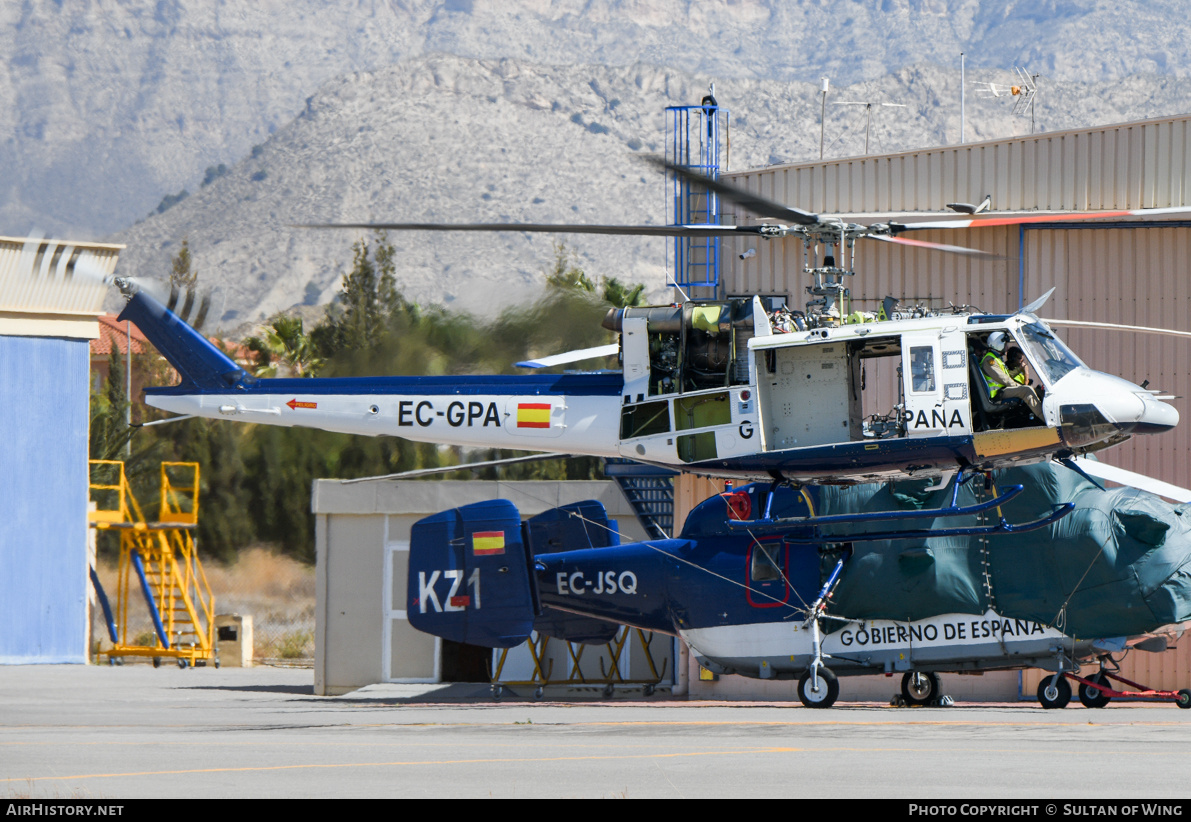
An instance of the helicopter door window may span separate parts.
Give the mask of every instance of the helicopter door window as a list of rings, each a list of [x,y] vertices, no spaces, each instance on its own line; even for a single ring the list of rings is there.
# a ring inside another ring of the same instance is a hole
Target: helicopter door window
[[[748,585],[746,589],[746,596],[751,606],[761,608],[782,606],[789,598],[788,575],[787,561],[788,548],[781,539],[766,539],[753,542],[750,549]]]
[[[910,349],[911,379],[911,390],[918,393],[936,391],[936,385],[934,363],[934,349],[930,346],[915,346]]]

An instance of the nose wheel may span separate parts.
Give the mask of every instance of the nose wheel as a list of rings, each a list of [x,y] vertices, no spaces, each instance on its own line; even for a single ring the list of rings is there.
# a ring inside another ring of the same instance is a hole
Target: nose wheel
[[[839,695],[839,685],[837,677],[830,669],[820,666],[817,670],[817,676],[813,676],[814,671],[809,671],[800,678],[798,686],[798,695],[803,705],[809,708],[829,708],[834,704]]]
[[[938,677],[934,673],[914,671],[906,673],[903,677],[901,683],[902,694],[908,704],[913,705],[926,705],[939,696],[940,686]]]
[[[1062,674],[1045,677],[1039,684],[1037,692],[1038,699],[1044,709],[1063,709],[1070,701],[1072,694],[1071,686],[1067,680]]]

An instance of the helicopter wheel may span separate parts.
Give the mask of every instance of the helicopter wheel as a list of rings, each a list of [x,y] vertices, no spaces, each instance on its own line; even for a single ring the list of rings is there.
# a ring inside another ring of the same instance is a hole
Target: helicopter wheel
[[[1111,701],[1111,697],[1104,694],[1098,689],[1080,682],[1078,689],[1078,699],[1086,708],[1103,708]],[[1109,686],[1107,678],[1100,672],[1088,677],[1089,682]]]
[[[798,696],[804,706],[810,708],[829,708],[835,703],[839,694],[839,684],[836,675],[827,668],[821,667],[818,671],[818,690],[811,690],[811,675],[809,671],[800,678],[798,686]]]
[[[1056,685],[1053,675],[1048,675],[1039,683],[1037,694],[1039,701],[1044,709],[1060,709],[1067,706],[1072,694],[1070,685],[1066,678],[1060,675]]]
[[[938,678],[934,673],[913,671],[907,673],[902,677],[901,688],[902,694],[909,705],[924,705],[939,696],[940,686]]]

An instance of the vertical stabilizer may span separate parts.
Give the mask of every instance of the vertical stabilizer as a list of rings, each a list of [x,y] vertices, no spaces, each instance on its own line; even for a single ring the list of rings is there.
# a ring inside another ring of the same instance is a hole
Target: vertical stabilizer
[[[513,504],[505,500],[494,500],[448,510],[416,522],[411,531],[407,604],[407,614],[411,625],[416,629],[457,642],[488,647],[511,648],[525,641],[532,631],[537,612],[526,547],[523,540],[520,515]]]
[[[201,335],[142,289],[133,293],[127,305],[118,317],[119,321],[129,320],[135,324],[178,372],[182,379],[182,385],[188,388],[224,390],[248,376],[244,370]]]

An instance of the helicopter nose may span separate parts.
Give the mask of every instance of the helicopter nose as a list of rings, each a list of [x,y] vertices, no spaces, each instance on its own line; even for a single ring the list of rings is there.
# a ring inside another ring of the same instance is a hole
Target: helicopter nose
[[[1133,429],[1134,433],[1159,433],[1173,429],[1179,422],[1180,416],[1177,410],[1172,406],[1155,398],[1147,392],[1139,392],[1138,396],[1143,401],[1144,409]]]
[[[1057,407],[1063,439],[1071,446],[1084,446],[1125,434],[1140,433],[1158,433],[1172,429],[1180,421],[1177,410],[1136,385],[1117,377],[1088,369],[1068,375],[1055,386],[1053,401]]]

